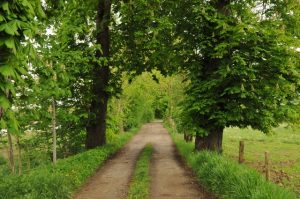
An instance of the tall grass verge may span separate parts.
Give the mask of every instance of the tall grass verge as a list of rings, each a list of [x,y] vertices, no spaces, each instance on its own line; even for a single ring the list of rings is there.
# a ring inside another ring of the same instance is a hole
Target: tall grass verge
[[[217,197],[228,199],[295,199],[297,198],[296,194],[288,190],[282,188],[270,182],[267,182],[257,171],[253,170],[246,166],[241,165],[218,154],[206,151],[207,152],[194,152],[194,145],[191,143],[187,143],[178,135],[180,134],[170,133],[181,155],[193,170],[198,180],[205,188],[214,193]]]
[[[143,150],[137,162],[135,170],[134,175],[130,184],[127,199],[145,199],[149,198],[150,183],[149,168],[151,158],[153,149],[152,150],[152,146],[148,145],[143,149]]]
[[[73,192],[77,190],[85,181],[90,176],[113,154],[117,152],[138,130],[134,129],[130,132],[124,133],[110,143],[101,147],[81,153],[65,159],[59,160],[55,166],[49,165],[37,168],[21,176],[10,176],[0,179],[0,199],[64,199],[71,198]]]

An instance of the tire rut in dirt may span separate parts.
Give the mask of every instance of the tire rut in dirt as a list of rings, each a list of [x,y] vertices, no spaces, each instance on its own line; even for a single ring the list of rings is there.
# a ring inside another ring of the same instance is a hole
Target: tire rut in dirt
[[[150,198],[155,199],[174,199],[178,198],[193,199],[205,198],[208,199],[212,197],[200,187],[190,172],[179,159],[173,141],[165,128],[163,128],[162,123],[157,122],[144,125],[138,134],[130,141],[125,146],[122,150],[109,160],[90,178],[87,181],[74,196],[74,199],[126,199],[130,181],[133,174],[138,157],[145,145],[149,143],[153,146],[153,154],[150,167],[150,177],[151,181],[150,192]]]
[[[176,149],[172,140],[166,129],[165,130],[161,124],[157,124],[153,127],[156,129],[155,138],[152,142],[154,150],[152,163],[151,166],[151,189],[150,198],[155,199],[175,199],[179,198],[190,199],[209,199],[214,197],[205,191],[197,182],[189,170],[180,159]]]

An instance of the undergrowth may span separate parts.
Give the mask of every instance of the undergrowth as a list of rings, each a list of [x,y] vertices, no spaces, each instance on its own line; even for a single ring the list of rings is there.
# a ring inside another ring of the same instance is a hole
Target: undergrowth
[[[130,132],[121,135],[112,142],[101,147],[78,154],[65,159],[59,160],[55,166],[49,165],[37,168],[21,176],[10,176],[0,179],[0,198],[3,199],[55,199],[60,199],[71,198],[73,192],[83,184],[87,178],[93,174],[110,156],[118,151],[133,135],[137,130],[136,128]]]

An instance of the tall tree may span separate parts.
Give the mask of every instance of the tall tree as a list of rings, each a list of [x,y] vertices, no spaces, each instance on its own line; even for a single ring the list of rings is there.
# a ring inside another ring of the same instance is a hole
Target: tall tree
[[[87,126],[87,131],[86,146],[88,149],[97,147],[106,143],[106,127],[107,105],[109,97],[108,89],[110,77],[109,59],[110,55],[110,42],[109,27],[111,15],[111,0],[99,0],[98,4],[98,8],[96,22],[96,43],[102,47],[96,51],[96,55],[97,61],[93,63],[93,72],[92,79],[93,83],[92,88],[92,92],[93,96],[90,108],[89,118]]]
[[[71,79],[74,78],[74,85],[78,86],[73,91],[73,97],[75,102],[80,102],[82,111],[88,114],[88,119],[83,118],[81,121],[86,124],[87,135],[86,138],[86,148],[93,148],[104,144],[106,140],[106,131],[107,103],[110,96],[120,91],[122,81],[120,81],[122,72],[126,71],[135,75],[139,74],[146,70],[150,70],[155,67],[165,71],[161,63],[165,61],[166,57],[170,57],[165,45],[163,49],[159,44],[166,39],[165,34],[159,34],[167,31],[164,28],[169,26],[167,17],[164,17],[159,20],[158,16],[162,16],[163,10],[160,1],[153,1],[149,2],[141,1],[137,1],[134,3],[130,1],[118,1],[96,0],[80,1],[63,1],[61,5],[62,15],[58,23],[56,37],[61,47],[58,51],[62,54],[68,53],[73,59],[65,58],[60,59],[71,71]],[[49,1],[49,6],[56,7],[52,5],[56,1]],[[83,19],[81,16],[87,16]],[[79,109],[77,105],[75,109]]]
[[[243,128],[249,126],[267,133],[270,129],[286,119],[286,112],[291,102],[298,97],[297,91],[299,87],[299,53],[294,49],[299,43],[299,38],[289,23],[299,20],[299,5],[297,1],[276,1],[272,2],[260,1],[216,1],[198,1],[182,2],[181,7],[185,8],[186,17],[178,19],[177,32],[180,52],[178,54],[182,57],[183,63],[191,81],[187,91],[187,98],[185,102],[185,108],[191,129],[196,132],[195,149],[200,150],[211,150],[222,152],[222,140],[224,127],[235,126]],[[268,4],[262,14],[260,6],[263,2]]]

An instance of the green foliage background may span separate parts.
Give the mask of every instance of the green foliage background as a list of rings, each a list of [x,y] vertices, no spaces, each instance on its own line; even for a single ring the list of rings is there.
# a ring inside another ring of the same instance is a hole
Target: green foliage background
[[[205,136],[217,127],[223,128],[233,126],[242,128],[251,127],[266,133],[283,122],[299,123],[299,77],[300,55],[296,48],[300,46],[300,5],[298,0],[252,0],[242,1],[196,0],[184,1],[162,0],[111,1],[110,42],[110,56],[105,58],[96,55],[102,50],[96,37],[99,32],[96,23],[99,0],[15,0],[11,1],[3,0],[0,4],[0,134],[1,151],[8,149],[7,135],[14,135],[13,143],[19,138],[21,142],[10,149],[20,149],[21,153],[16,163],[28,177],[31,169],[50,164],[52,149],[52,121],[56,121],[58,159],[62,159],[85,151],[86,126],[89,121],[91,103],[96,95],[92,88],[95,70],[109,65],[109,82],[104,89],[109,98],[107,121],[107,138],[110,143],[127,131],[156,118],[163,119],[179,132]],[[8,164],[5,158],[0,162],[1,175],[10,176]],[[63,184],[65,180],[61,177],[49,179],[49,184],[53,180]],[[42,173],[36,173],[36,177],[30,177],[35,184]],[[52,104],[56,105],[56,114],[54,117]],[[41,179],[50,176],[51,172],[47,172]]]

